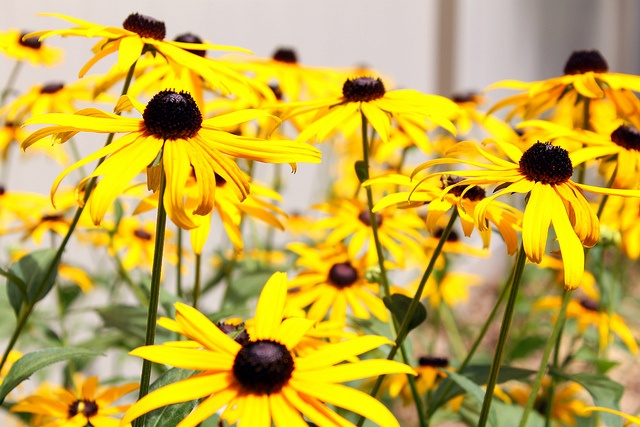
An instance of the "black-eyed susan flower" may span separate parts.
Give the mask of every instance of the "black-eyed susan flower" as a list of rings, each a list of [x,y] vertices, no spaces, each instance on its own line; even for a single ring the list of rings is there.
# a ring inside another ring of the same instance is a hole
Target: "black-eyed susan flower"
[[[345,81],[342,90],[342,95],[323,99],[289,103],[277,107],[281,112],[283,119],[302,114],[316,113],[311,121],[298,136],[296,140],[305,141],[313,138],[322,141],[345,122],[355,121],[356,126],[350,126],[352,130],[359,130],[360,112],[364,115],[383,141],[388,141],[393,118],[400,116],[420,117],[446,129],[455,135],[456,131],[450,119],[459,109],[452,101],[440,96],[424,94],[410,89],[403,89],[387,91],[384,84],[380,78],[366,77],[356,77]]]
[[[240,226],[243,220],[250,218],[258,219],[280,230],[285,229],[279,217],[285,215],[284,211],[267,199],[281,201],[282,197],[276,192],[262,185],[252,182],[249,187],[251,192],[243,201],[239,200],[224,178],[216,174],[215,179],[216,186],[214,206],[228,237],[232,243],[236,251],[241,251],[244,247]],[[200,225],[190,230],[190,236],[192,248],[195,254],[201,254],[209,236],[212,223],[212,213],[199,217],[191,216],[192,220]],[[192,175],[185,185],[186,207],[196,206],[198,202],[199,192],[195,179]],[[157,205],[157,192],[140,202],[133,214],[143,212]],[[247,181],[251,179],[247,174],[241,172]],[[187,215],[191,211],[187,210]]]
[[[387,207],[395,205],[402,208],[419,207],[428,204],[426,223],[427,230],[432,233],[436,232],[443,217],[451,208],[456,208],[465,236],[470,237],[475,229],[478,228],[485,248],[489,248],[492,227],[484,227],[480,228],[475,226],[474,211],[477,204],[487,196],[484,189],[478,186],[468,187],[452,187],[443,197],[442,189],[462,180],[455,176],[443,176],[441,180],[429,179],[416,182],[406,175],[391,174],[369,179],[362,185],[394,184],[397,190],[383,197],[374,207],[373,212],[377,212]],[[488,222],[496,228],[503,238],[509,254],[513,254],[517,250],[518,242],[517,232],[520,228],[523,213],[507,204],[500,202],[495,202],[487,208],[485,217]],[[404,187],[411,187],[412,191],[400,191]]]
[[[348,254],[353,259],[357,258],[363,250],[367,255],[368,262],[377,261],[377,256],[369,212],[365,204],[358,199],[352,198],[350,199],[337,199],[317,205],[313,208],[330,215],[316,221],[314,228],[329,231],[326,242],[331,245],[337,244],[348,238]],[[423,228],[424,223],[413,211],[396,209],[394,206],[375,212],[379,240],[383,248],[388,251],[398,265],[402,266],[407,258],[420,257],[422,253],[422,236],[419,231]]]
[[[17,29],[10,29],[0,33],[0,52],[8,57],[17,61],[27,61],[34,66],[51,66],[60,62],[63,55],[62,49],[49,46],[44,44],[35,37],[24,37],[29,32],[24,32]]]
[[[120,386],[98,387],[98,377],[90,377],[86,379],[76,376],[74,380],[75,388],[71,390],[59,387],[44,387],[31,396],[21,400],[10,408],[12,412],[24,412],[33,414],[42,422],[38,425],[56,427],[84,427],[88,425],[99,427],[113,427],[119,425],[119,420],[112,417],[125,411],[130,405],[111,406],[116,400],[138,388],[138,384],[131,383]]]
[[[41,194],[26,192],[14,191],[9,189],[0,183],[0,233],[4,234],[10,232],[23,231],[25,223],[30,223],[37,222],[41,212],[50,205]]]
[[[434,390],[442,379],[448,376],[442,369],[453,369],[449,364],[449,359],[445,357],[432,356],[422,356],[418,358],[418,365],[414,368],[418,374],[415,381],[418,394],[421,396],[430,390]],[[383,382],[383,388],[388,388],[389,394],[392,398],[401,396],[404,404],[406,405],[412,402],[413,398],[406,375],[392,375],[385,378]]]
[[[527,83],[519,81],[509,80],[496,83],[490,86],[489,89],[505,88],[521,90],[521,93],[505,98],[494,105],[489,112],[508,107],[512,108],[508,115],[508,120],[515,115],[521,116],[525,119],[537,118],[546,111],[560,105],[569,109],[567,126],[586,128],[584,121],[584,102],[590,102],[588,113],[591,118],[600,114],[597,109],[611,109],[624,117],[636,116],[639,103],[633,91],[640,91],[640,76],[609,72],[606,60],[597,50],[583,50],[573,52],[564,67],[564,75],[540,81]],[[596,102],[605,99],[609,102]]]
[[[610,197],[607,202],[601,216],[601,224],[607,229],[616,233],[612,236],[614,241],[619,241],[622,249],[628,258],[634,261],[640,259],[640,199],[634,198],[628,198]]]
[[[120,27],[106,26],[78,19],[64,15],[47,13],[41,15],[56,17],[76,25],[68,29],[38,31],[28,34],[27,38],[38,37],[39,41],[55,35],[66,36],[75,36],[92,38],[97,37],[102,38],[93,47],[94,55],[82,68],[79,73],[79,77],[83,77],[88,70],[97,62],[109,55],[118,52],[117,66],[120,71],[127,71],[141,56],[145,52],[157,52],[169,62],[193,70],[211,84],[227,93],[247,92],[246,78],[215,62],[194,53],[194,51],[213,50],[224,50],[250,52],[245,49],[229,46],[214,45],[207,43],[196,43],[165,40],[166,34],[165,23],[152,17],[135,13],[128,16]]]
[[[300,161],[320,162],[321,152],[307,145],[285,140],[267,140],[233,135],[220,129],[258,118],[269,117],[268,113],[257,110],[244,110],[204,120],[194,100],[188,93],[166,90],[155,95],[146,106],[126,96],[122,96],[116,108],[117,112],[133,106],[143,118],[128,118],[94,109],[85,109],[72,114],[49,114],[27,120],[27,124],[54,124],[34,132],[23,144],[24,148],[45,137],[53,136],[56,142],[64,142],[79,132],[93,132],[104,133],[127,132],[123,136],[67,168],[54,181],[51,192],[52,198],[63,178],[75,169],[100,158],[107,157],[94,172],[80,182],[77,187],[80,191],[90,178],[103,176],[87,201],[93,223],[99,224],[107,209],[133,178],[150,166],[161,153],[167,184],[164,200],[168,215],[176,225],[189,230],[198,226],[186,212],[187,207],[184,189],[193,171],[199,191],[197,205],[192,207],[194,215],[206,215],[214,208],[216,173],[226,181],[239,200],[243,200],[249,192],[249,184],[237,165],[229,155],[253,160],[280,163],[290,163]],[[157,191],[157,183],[148,182],[148,186]]]
[[[585,399],[588,399],[586,392],[580,384],[570,381],[562,383],[556,386],[551,403],[548,400],[549,392],[549,388],[551,381],[549,377],[545,377],[542,382],[542,386],[537,395],[533,408],[544,417],[550,404],[551,418],[556,426],[575,426],[579,418],[585,416],[585,409],[588,406]],[[531,386],[523,384],[514,385],[507,388],[507,394],[512,398],[514,402],[522,406],[525,405],[531,392]]]
[[[225,333],[200,312],[181,303],[176,303],[176,322],[180,329],[180,333],[197,345],[180,346],[171,343],[143,347],[133,350],[131,354],[155,362],[188,369],[195,369],[201,372],[189,378],[161,388],[142,398],[128,410],[122,421],[126,423],[154,409],[170,404],[202,398],[197,408],[179,423],[179,427],[195,426],[223,408],[221,418],[231,424],[238,423],[240,427],[299,426],[307,426],[304,416],[316,425],[341,426],[350,424],[325,404],[333,405],[363,415],[379,425],[391,427],[399,425],[394,416],[375,398],[339,383],[382,374],[400,373],[415,374],[413,369],[397,362],[376,360],[342,362],[390,342],[384,337],[364,336],[325,346],[304,356],[297,356],[292,350],[314,324],[310,320],[293,317],[282,320],[286,296],[286,274],[276,272],[265,285],[258,300],[253,326],[246,343],[240,344]]]
[[[480,201],[475,207],[474,214],[476,226],[481,230],[487,227],[487,209],[496,198],[513,193],[528,194],[528,200],[524,213],[522,225],[522,237],[524,249],[530,261],[539,264],[545,251],[549,227],[553,225],[563,258],[565,287],[573,290],[579,285],[584,269],[584,253],[583,246],[590,247],[597,243],[600,233],[598,218],[581,191],[585,190],[598,194],[603,194],[640,197],[640,191],[604,188],[571,181],[574,166],[594,157],[590,150],[580,150],[569,153],[561,147],[539,142],[523,152],[512,144],[494,140],[507,156],[508,160],[492,155],[474,143],[463,142],[456,145],[450,152],[459,154],[470,153],[482,155],[489,163],[450,158],[436,159],[423,163],[414,173],[440,164],[466,164],[484,169],[474,170],[453,170],[433,173],[433,175],[455,175],[465,178],[446,187],[443,191],[443,197],[453,188],[460,186],[471,188],[476,185],[491,184],[498,185],[494,193]]]
[[[340,243],[336,244],[320,244],[311,246],[301,243],[291,243],[286,248],[299,256],[296,265],[302,269],[297,276],[291,279],[288,284],[289,292],[287,302],[288,306],[299,308],[308,308],[307,317],[314,320],[323,320],[328,314],[330,320],[345,325],[348,312],[355,317],[368,320],[372,315],[382,321],[387,321],[389,317],[379,293],[380,284],[369,282],[366,276],[367,270],[371,265],[366,263],[366,257],[350,258],[346,246]]]
[[[615,174],[611,185],[615,188],[636,188],[640,171],[640,130],[633,126],[621,120],[613,120],[603,124],[596,123],[593,125],[595,132],[581,129],[571,129],[558,124],[542,120],[523,121],[519,126],[528,129],[538,135],[540,139],[553,141],[565,139],[589,148],[594,158],[600,158],[605,165],[611,164]]]
[[[577,300],[571,300],[567,308],[567,312],[566,316],[567,320],[576,320],[579,334],[584,334],[589,327],[595,328],[598,332],[598,345],[601,350],[607,348],[615,335],[622,341],[633,355],[637,355],[639,351],[638,344],[632,332],[622,317],[616,313],[608,313],[606,309],[600,306],[598,299],[586,296]],[[540,298],[533,306],[535,310],[559,310],[562,298],[558,296],[549,296]]]

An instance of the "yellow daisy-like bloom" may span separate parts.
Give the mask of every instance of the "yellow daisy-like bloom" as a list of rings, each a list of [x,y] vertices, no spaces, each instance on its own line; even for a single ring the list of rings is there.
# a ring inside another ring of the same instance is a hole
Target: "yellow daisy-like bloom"
[[[548,405],[551,405],[551,418],[556,426],[575,426],[578,421],[576,417],[580,417],[584,416],[587,405],[582,398],[585,393],[584,387],[574,382],[565,382],[556,386],[552,402],[547,402],[545,397],[549,395],[548,389],[550,385],[551,381],[549,377],[545,377],[542,382],[542,386],[538,392],[538,395],[534,404],[534,409],[545,417]],[[524,406],[528,400],[531,390],[529,385],[511,386],[506,393],[519,405]]]
[[[460,108],[459,114],[454,117],[453,121],[460,135],[463,136],[470,134],[475,126],[484,130],[491,137],[514,143],[518,141],[518,135],[512,127],[502,120],[492,115],[489,115],[484,112],[479,110],[479,106],[485,103],[484,95],[473,93],[455,95],[451,98]]]
[[[387,338],[376,336],[364,336],[325,346],[300,358],[292,351],[313,324],[310,320],[293,317],[282,320],[286,296],[286,273],[275,273],[265,285],[258,300],[253,327],[247,342],[242,345],[227,335],[204,315],[191,307],[176,302],[176,321],[181,333],[200,347],[171,344],[141,347],[129,353],[157,363],[162,363],[177,367],[202,371],[192,377],[161,388],[142,398],[128,410],[121,422],[126,423],[150,411],[170,404],[198,399],[202,399],[198,407],[179,423],[179,427],[196,426],[226,405],[221,418],[231,424],[237,423],[241,427],[289,427],[308,426],[303,415],[315,424],[325,426],[343,426],[351,424],[323,404],[328,403],[362,415],[383,427],[400,426],[391,412],[375,398],[339,383],[384,374],[398,373],[415,374],[413,369],[397,362],[377,359],[340,363],[390,342]]]
[[[87,181],[93,177],[102,176],[87,202],[94,224],[99,224],[108,208],[134,177],[151,165],[161,152],[167,186],[163,201],[168,215],[175,224],[186,230],[199,226],[187,212],[184,188],[193,170],[199,192],[197,204],[193,210],[194,215],[205,216],[214,208],[216,181],[216,174],[224,178],[239,200],[243,200],[249,192],[249,184],[237,165],[229,156],[276,163],[288,163],[300,161],[320,162],[321,152],[307,145],[285,140],[267,140],[233,135],[220,129],[258,118],[270,117],[268,113],[257,110],[240,111],[204,120],[194,100],[188,93],[166,90],[155,95],[146,106],[126,96],[121,97],[115,110],[119,111],[133,107],[141,114],[143,118],[128,118],[94,109],[81,110],[72,115],[62,114],[50,114],[28,119],[27,124],[54,124],[36,131],[23,143],[23,148],[40,139],[53,135],[56,142],[64,142],[80,131],[104,133],[127,132],[123,136],[65,169],[55,180],[51,192],[52,199],[61,180],[72,171],[95,160],[108,156],[92,173],[78,184],[78,190],[83,189]],[[155,191],[159,187],[153,180],[146,183]]]
[[[77,375],[74,379],[75,390],[69,390],[59,387],[51,388],[47,387],[20,401],[11,407],[11,412],[27,412],[35,415],[44,422],[38,425],[50,427],[84,427],[88,425],[96,427],[115,427],[120,425],[120,421],[112,416],[123,412],[131,405],[109,406],[123,396],[138,388],[138,384],[132,383],[115,387],[98,387],[98,377],[90,377],[84,380]]]
[[[387,91],[381,79],[370,77],[358,77],[348,80],[344,83],[341,96],[309,101],[295,102],[284,104],[277,107],[282,113],[283,120],[296,115],[317,112],[310,124],[298,135],[297,140],[306,141],[314,138],[321,142],[344,122],[355,119],[359,123],[360,111],[383,140],[388,142],[392,118],[404,116],[425,118],[455,134],[456,130],[450,119],[459,109],[453,102],[441,96],[424,94],[414,90],[406,89]]]
[[[613,163],[615,167],[615,176],[612,184],[613,188],[633,188],[637,186],[640,169],[640,130],[619,120],[608,122],[606,126],[594,124],[596,132],[579,129],[574,130],[554,123],[542,120],[532,120],[521,123],[519,127],[531,129],[535,134],[539,134],[540,138],[545,140],[566,139],[576,142],[590,148],[594,158],[602,158],[602,163]]]
[[[388,313],[379,294],[379,284],[369,282],[366,277],[367,265],[365,258],[355,259],[350,257],[345,246],[341,244],[320,244],[311,246],[301,243],[292,243],[286,247],[301,257],[296,261],[296,266],[304,268],[297,277],[290,280],[288,285],[289,291],[287,306],[302,308],[309,307],[307,317],[314,320],[323,320],[328,312],[330,320],[345,325],[348,309],[355,318],[369,319],[372,314],[381,321],[388,321]]]
[[[452,307],[468,302],[470,297],[470,288],[481,284],[481,280],[478,276],[468,273],[450,271],[438,281],[430,277],[424,288],[421,298],[428,298],[431,307],[436,308],[442,303]],[[413,290],[417,290],[418,281],[409,288]],[[414,291],[411,295],[415,295]]]
[[[348,252],[351,259],[356,259],[362,250],[366,248],[367,260],[376,263],[378,259],[374,242],[369,212],[365,204],[356,199],[337,199],[330,202],[316,205],[315,209],[329,214],[329,217],[322,218],[316,221],[314,229],[331,230],[325,242],[331,245],[336,245],[349,237]],[[418,230],[424,227],[423,221],[412,211],[400,210],[391,207],[374,213],[378,228],[378,237],[383,248],[389,251],[395,262],[403,266],[407,257],[420,257],[423,251],[422,246],[423,237]]]
[[[584,100],[595,101],[607,99],[614,104],[594,102],[589,105],[589,115],[593,117],[599,115],[598,108],[612,108],[625,117],[637,114],[638,100],[632,91],[640,91],[640,76],[608,72],[608,63],[596,49],[591,51],[577,51],[572,53],[565,66],[563,76],[530,83],[510,80],[495,83],[488,89],[507,88],[524,91],[506,98],[492,107],[489,113],[505,107],[513,107],[508,116],[508,120],[515,115],[520,115],[525,119],[537,118],[546,111],[561,104],[561,108],[565,106],[572,111],[579,111],[578,127],[584,127],[584,118],[582,113]],[[569,114],[570,120],[574,122],[573,114]],[[567,123],[571,126],[575,123]]]
[[[43,195],[34,193],[11,191],[0,183],[0,233],[4,234],[24,230],[24,223],[30,224],[38,221],[42,211],[48,207],[49,203]],[[15,223],[19,221],[22,225],[18,226]]]
[[[422,395],[428,391],[436,388],[442,378],[446,378],[447,374],[440,369],[451,369],[448,358],[432,356],[421,356],[418,360],[418,365],[415,369],[419,376],[416,379],[416,387],[419,395]],[[413,400],[408,380],[406,375],[394,375],[385,378],[383,382],[383,387],[387,387],[389,391],[389,395],[394,398],[400,395],[404,405],[410,404]]]
[[[481,170],[453,170],[436,173],[432,175],[456,175],[465,178],[446,187],[443,191],[443,196],[455,187],[462,186],[469,188],[476,185],[498,184],[495,193],[481,200],[475,207],[474,214],[476,225],[480,231],[487,227],[487,208],[496,198],[513,193],[528,194],[528,201],[524,213],[522,225],[522,238],[525,252],[531,262],[540,263],[545,250],[549,228],[552,224],[563,256],[565,289],[574,289],[579,285],[584,269],[584,246],[591,247],[597,243],[600,231],[598,219],[581,190],[602,194],[640,197],[640,191],[603,188],[572,181],[573,167],[594,157],[590,150],[580,150],[570,153],[560,147],[547,143],[538,142],[524,152],[515,146],[498,140],[484,140],[497,143],[510,160],[505,160],[489,153],[474,143],[461,142],[446,154],[480,154],[491,163],[452,158],[436,159],[423,163],[413,174],[439,164],[466,164],[482,168]]]
[[[164,22],[155,19],[151,17],[135,13],[128,16],[123,23],[122,28],[101,25],[60,14],[47,13],[40,15],[57,17],[76,25],[72,28],[57,30],[47,30],[30,33],[26,37],[37,37],[41,40],[55,35],[87,37],[98,37],[103,38],[93,46],[95,54],[82,68],[79,73],[79,77],[83,77],[92,66],[103,58],[113,53],[118,52],[117,68],[121,71],[126,71],[136,62],[145,51],[157,52],[170,62],[195,71],[211,84],[227,93],[243,93],[248,92],[247,79],[242,76],[215,62],[193,53],[194,51],[215,50],[224,50],[239,51],[251,53],[245,49],[229,46],[214,45],[207,43],[195,43],[172,41],[165,40],[166,30]]]
[[[44,45],[41,41],[34,37],[25,37],[26,33],[16,29],[11,29],[0,33],[0,52],[10,58],[20,61],[27,61],[34,66],[51,66],[60,62],[63,55],[62,49],[57,48]]]
[[[426,228],[431,233],[436,232],[443,216],[451,209],[456,207],[465,236],[470,237],[475,229],[478,228],[485,248],[489,247],[492,231],[490,227],[479,228],[475,226],[474,213],[476,205],[482,200],[486,198],[486,191],[480,187],[452,187],[443,198],[442,189],[460,181],[456,176],[443,176],[438,186],[431,180],[422,180],[418,184],[409,177],[402,175],[392,174],[367,180],[363,185],[372,185],[380,183],[395,184],[397,189],[404,187],[412,187],[412,191],[396,191],[383,197],[374,207],[373,211],[376,212],[393,205],[403,208],[424,206],[428,202],[428,210],[426,218]],[[515,253],[518,245],[517,231],[519,231],[522,220],[522,213],[509,205],[499,202],[494,202],[487,209],[485,218],[497,229],[504,239],[509,254]]]
[[[615,313],[608,314],[605,310],[600,308],[598,300],[586,297],[579,301],[573,300],[568,303],[566,318],[577,320],[578,330],[581,334],[585,332],[588,327],[593,327],[598,330],[599,342],[599,349],[607,348],[613,338],[612,333],[618,336],[627,347],[633,355],[637,355],[639,351],[638,344],[633,334],[621,316]],[[537,310],[559,310],[561,303],[561,297],[557,296],[548,296],[540,299],[534,304],[533,308]]]
[[[613,197],[609,198],[601,216],[601,223],[610,230],[617,232],[620,236],[620,241],[622,249],[628,258],[634,261],[640,259],[640,199],[634,198],[626,198]]]

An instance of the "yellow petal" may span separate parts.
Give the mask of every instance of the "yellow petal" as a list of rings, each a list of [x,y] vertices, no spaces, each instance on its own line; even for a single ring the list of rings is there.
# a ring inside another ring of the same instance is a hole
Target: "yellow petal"
[[[161,345],[153,345],[136,348],[128,354],[140,357],[155,363],[164,364],[180,368],[188,369],[214,371],[214,372],[231,370],[235,359],[234,356],[227,353],[215,352],[215,351],[173,347]]]
[[[552,214],[552,209],[556,208],[555,201],[561,201],[549,184],[536,183],[530,194],[524,214],[522,230],[524,249],[529,259],[535,263],[540,263],[545,250],[549,226],[551,222]],[[562,210],[566,218],[566,212],[563,205]]]
[[[373,377],[385,374],[402,374],[417,375],[416,371],[407,365],[394,361],[378,359],[368,360],[353,363],[347,363],[316,370],[302,372],[294,371],[293,378],[297,378],[305,381],[314,382],[314,381],[321,382],[339,383],[352,381],[365,378]]]
[[[564,267],[564,277],[565,289],[570,290],[576,289],[581,282],[584,271],[584,249],[569,220],[562,200],[558,197],[554,197],[551,205],[546,208],[551,211],[551,219],[561,250]]]
[[[392,344],[394,343],[385,337],[369,335],[370,336],[362,336],[338,343],[327,345],[305,357],[296,358],[296,369],[301,371],[320,368],[333,365],[387,344]]]
[[[274,339],[278,331],[282,319],[285,301],[286,300],[287,278],[286,273],[280,272],[275,272],[269,279],[261,292],[256,309],[255,318],[255,336],[250,337],[254,340],[269,339]]]
[[[198,405],[195,410],[191,413],[176,426],[178,427],[193,427],[197,426],[216,412],[223,406],[235,398],[238,394],[239,388],[233,386],[226,389],[221,390],[207,398]]]

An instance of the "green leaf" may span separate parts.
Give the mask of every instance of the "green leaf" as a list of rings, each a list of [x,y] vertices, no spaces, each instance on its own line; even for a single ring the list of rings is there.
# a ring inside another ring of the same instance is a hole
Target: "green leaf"
[[[465,391],[467,396],[471,397],[475,401],[481,406],[483,402],[485,394],[484,390],[480,388],[477,384],[465,377],[454,372],[443,369],[443,371],[447,373],[447,378],[454,382]],[[490,410],[488,420],[490,426],[498,426],[497,416],[493,404]]]
[[[620,401],[624,392],[624,387],[620,384],[603,375],[584,373],[572,374],[572,375],[553,369],[552,374],[580,384],[589,392],[594,401],[594,406],[606,407],[611,409],[620,410]],[[621,427],[623,423],[621,418],[613,414],[602,412],[600,416],[604,425],[611,427]]]
[[[11,368],[0,387],[0,402],[3,402],[8,393],[38,370],[57,362],[78,358],[96,357],[100,354],[88,349],[68,347],[61,347],[57,348],[51,348],[39,350],[31,353],[26,354],[16,361]]]
[[[413,299],[401,294],[393,294],[393,295],[382,298],[385,305],[399,322],[403,323],[412,300]],[[425,321],[427,317],[427,311],[423,304],[419,302],[417,308],[409,322],[408,332],[415,328]]]
[[[538,350],[543,348],[547,341],[547,337],[544,337],[540,335],[528,335],[513,344],[512,348],[506,356],[507,360],[512,361],[525,358],[529,356]]]
[[[249,298],[257,297],[267,281],[276,270],[272,269],[262,269],[257,271],[251,272],[243,275],[237,279],[233,280],[231,287],[228,291],[225,305],[234,306],[240,306],[246,302]],[[226,306],[222,308],[227,308]]]
[[[17,317],[23,304],[25,305],[32,306],[45,297],[52,288],[56,279],[60,260],[55,258],[57,251],[53,249],[45,249],[36,251],[24,256],[11,266],[9,271],[15,278],[8,277],[7,284],[7,289],[9,300]],[[47,272],[55,259],[52,272],[47,278]]]
[[[150,412],[145,419],[144,427],[174,427],[181,421],[194,409],[198,402],[198,399],[189,401],[165,406]],[[150,387],[150,392],[173,383],[183,380],[193,375],[197,371],[174,368],[172,368],[161,375]]]

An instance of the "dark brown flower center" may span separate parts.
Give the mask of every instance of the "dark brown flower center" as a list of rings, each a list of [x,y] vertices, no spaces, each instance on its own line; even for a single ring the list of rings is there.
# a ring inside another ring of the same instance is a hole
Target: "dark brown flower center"
[[[216,173],[214,173],[215,179],[216,187],[223,187],[227,182],[223,177]]]
[[[243,387],[252,393],[265,394],[277,393],[290,379],[294,370],[294,358],[285,346],[272,340],[259,340],[246,343],[236,355],[233,366],[233,374]]]
[[[596,301],[589,298],[584,298],[580,300],[580,305],[587,310],[596,312],[599,311],[599,303]]]
[[[348,79],[343,86],[343,95],[346,101],[351,102],[369,102],[383,97],[386,93],[384,85],[380,78],[375,79],[371,77],[360,77],[353,79]]]
[[[26,35],[30,33],[26,31],[21,33],[18,42],[21,46],[29,48],[36,50],[39,50],[42,46],[42,42],[38,40],[38,37],[32,37],[25,39],[22,38]]]
[[[448,358],[431,356],[423,356],[419,358],[418,362],[420,366],[442,367],[443,368],[448,366],[449,362]]]
[[[480,201],[486,197],[486,193],[484,189],[480,187],[476,186],[467,186],[462,185],[451,188],[447,193],[453,194],[458,197],[462,197],[471,201]],[[443,177],[443,182],[444,188],[462,181],[462,178],[452,176]],[[466,192],[464,190],[469,188]]]
[[[624,125],[620,125],[611,135],[611,140],[618,145],[628,150],[640,151],[640,131],[633,127]]]
[[[63,218],[63,214],[62,214],[58,213],[60,214],[55,214],[43,215],[41,218],[41,222],[53,222],[61,220]]]
[[[200,130],[202,123],[202,115],[195,101],[188,92],[183,92],[177,93],[170,90],[164,90],[155,95],[148,103],[143,114],[143,117],[146,129],[151,133],[165,140],[184,139],[192,137]]]
[[[275,96],[278,101],[281,101],[283,98],[283,94],[282,90],[280,86],[277,82],[272,82],[268,85],[271,90]]]
[[[151,38],[157,40],[164,40],[166,34],[166,30],[164,22],[148,16],[134,13],[129,15],[123,23],[123,28],[127,30],[135,33],[142,37]]]
[[[68,418],[72,418],[78,414],[82,414],[88,419],[93,416],[97,415],[99,408],[95,401],[82,399],[84,400],[76,400],[69,408],[68,413]]]
[[[176,37],[174,41],[185,43],[198,44],[202,44],[202,39],[198,36],[191,33],[185,33]],[[185,49],[189,52],[202,57],[206,57],[206,50],[190,49]]]
[[[449,242],[457,242],[459,239],[459,237],[455,230],[451,230],[447,238],[448,243]],[[438,227],[432,234],[434,238],[440,239],[444,233],[444,228]]]
[[[0,185],[0,196],[4,195],[6,192],[6,188],[2,185]]]
[[[362,211],[358,216],[359,221],[367,226],[371,226],[371,220],[370,213],[367,211]],[[381,215],[382,214],[376,213],[374,215],[376,222],[377,226],[379,227],[382,225],[383,219]]]
[[[604,57],[596,50],[582,50],[573,52],[565,65],[564,72],[566,74],[580,74],[588,72],[604,73],[608,71],[608,65]]]
[[[348,262],[334,264],[330,269],[328,275],[329,282],[333,285],[338,288],[345,288],[350,286],[354,284],[358,279],[358,273],[356,269]]]
[[[61,90],[64,86],[65,85],[61,82],[51,82],[46,84],[41,87],[40,92],[42,94],[52,94],[57,92]]]
[[[292,64],[296,64],[298,62],[296,52],[291,48],[278,48],[274,53],[272,57],[275,61]]]
[[[478,101],[478,94],[474,92],[466,92],[468,93],[464,93],[454,94],[451,98],[452,101],[459,104],[464,103],[473,102],[477,103]]]
[[[219,329],[227,335],[233,336],[235,341],[244,346],[249,343],[249,336],[246,330],[244,323],[236,325],[230,323],[222,322],[217,322],[216,325]]]
[[[519,163],[521,173],[526,176],[529,180],[551,185],[560,184],[568,181],[571,177],[573,172],[573,168],[569,154],[566,150],[558,146],[555,146],[548,142],[544,143],[538,142],[523,153]]]
[[[134,236],[142,240],[151,241],[153,236],[148,232],[146,230],[142,229],[139,228],[134,231]]]

